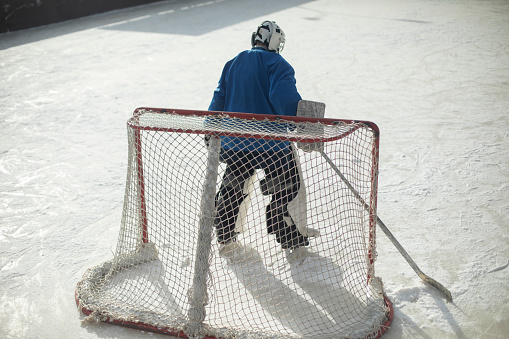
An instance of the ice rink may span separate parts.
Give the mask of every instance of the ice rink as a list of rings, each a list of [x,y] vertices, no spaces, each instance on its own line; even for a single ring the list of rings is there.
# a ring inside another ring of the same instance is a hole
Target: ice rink
[[[199,0],[191,1],[167,1],[12,33],[0,34],[0,105],[0,338],[165,338],[164,336],[103,324],[83,327],[74,299],[74,290],[86,269],[113,257],[120,225],[127,163],[126,122],[135,108],[143,106],[206,110],[225,62],[250,46],[251,32],[265,19],[275,20],[285,31],[287,40],[283,55],[295,68],[298,89],[304,99],[326,102],[326,117],[374,121],[381,130],[378,214],[423,271],[450,289],[455,302],[449,304],[434,290],[423,283],[382,233],[378,231],[378,258],[375,268],[395,309],[393,325],[383,338],[505,338],[509,336],[509,49],[509,1],[385,0],[380,1],[306,0]]]

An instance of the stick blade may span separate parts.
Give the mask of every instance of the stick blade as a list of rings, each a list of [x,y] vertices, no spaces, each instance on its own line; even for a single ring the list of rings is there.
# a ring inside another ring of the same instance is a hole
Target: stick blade
[[[437,281],[421,272],[419,276],[425,283],[434,288],[437,289],[448,302],[452,302],[453,300],[452,295],[449,290]]]

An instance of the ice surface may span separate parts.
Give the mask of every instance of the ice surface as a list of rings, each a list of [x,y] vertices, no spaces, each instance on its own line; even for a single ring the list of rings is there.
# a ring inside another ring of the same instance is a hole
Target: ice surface
[[[376,269],[395,308],[395,320],[384,338],[505,338],[509,332],[509,269],[505,266],[509,258],[509,58],[509,5],[507,1],[430,0],[336,1],[200,0],[196,1],[168,1],[28,30],[0,35],[0,123],[0,338],[143,338],[160,336],[104,324],[82,327],[73,297],[75,286],[87,268],[111,258],[119,230],[127,161],[126,121],[134,109],[141,106],[206,109],[224,63],[249,45],[251,31],[265,18],[278,21],[288,37],[283,56],[294,66],[301,96],[327,104],[326,117],[375,121],[381,129],[380,169],[378,207],[379,215],[424,272],[451,289],[455,303],[446,303],[433,289],[424,285],[380,231]]]

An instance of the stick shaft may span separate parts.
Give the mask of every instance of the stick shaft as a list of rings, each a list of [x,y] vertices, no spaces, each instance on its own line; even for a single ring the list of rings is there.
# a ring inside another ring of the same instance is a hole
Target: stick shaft
[[[398,250],[412,268],[423,281],[433,287],[440,291],[447,301],[452,302],[452,296],[450,292],[441,284],[435,280],[428,276],[422,272],[414,261],[402,246],[393,235],[387,227],[377,215],[377,224],[392,243]],[[329,164],[340,177],[354,195],[364,206],[369,211],[369,206],[354,187],[350,183],[328,156],[322,151],[320,153]]]

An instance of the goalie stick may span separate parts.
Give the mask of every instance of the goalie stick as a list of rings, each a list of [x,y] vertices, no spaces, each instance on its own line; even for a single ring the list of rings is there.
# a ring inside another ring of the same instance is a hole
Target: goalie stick
[[[453,300],[450,291],[437,281],[422,272],[414,261],[402,246],[393,235],[387,227],[377,215],[377,223],[384,233],[391,241],[393,245],[397,248],[401,255],[405,258],[407,262],[422,280],[427,284],[435,288],[445,297],[448,302],[452,302]],[[363,204],[364,208],[369,210],[369,206],[360,195],[339,170],[331,160],[325,153],[321,152],[321,154],[331,166],[344,182],[359,201]]]
[[[450,292],[450,291],[437,281],[422,272],[414,261],[403,247],[397,240],[388,228],[377,215],[377,223],[384,233],[398,250],[412,268],[425,283],[437,289],[448,302],[454,301]],[[297,116],[301,116],[324,117],[325,108],[325,104],[306,100],[299,101],[297,112]],[[332,161],[323,151],[322,149],[317,149],[320,153],[333,169],[340,177],[354,195],[368,211],[369,210],[369,206]],[[312,108],[312,114],[307,114],[308,108]]]

